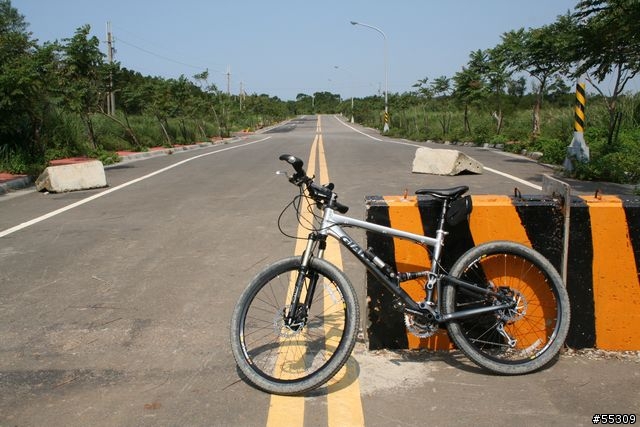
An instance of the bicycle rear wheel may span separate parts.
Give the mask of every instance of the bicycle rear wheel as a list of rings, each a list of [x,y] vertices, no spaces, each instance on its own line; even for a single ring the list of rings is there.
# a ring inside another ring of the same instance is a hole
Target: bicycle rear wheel
[[[285,395],[301,394],[322,385],[337,373],[349,357],[356,341],[359,310],[352,285],[343,273],[325,260],[312,258],[303,285],[301,304],[309,291],[312,277],[317,278],[311,307],[303,307],[299,322],[293,325],[287,325],[285,319],[290,307],[292,293],[301,264],[300,257],[292,257],[277,262],[257,275],[243,293],[233,313],[231,323],[231,347],[238,367],[251,383],[266,392]]]
[[[450,275],[508,295],[517,303],[513,308],[495,311],[449,322],[447,326],[450,336],[458,348],[475,363],[496,373],[508,375],[525,374],[542,368],[555,357],[564,343],[568,331],[570,319],[569,299],[561,278],[547,259],[532,249],[514,242],[498,241],[483,244],[471,249],[460,258],[452,268]],[[470,309],[486,307],[497,304],[494,299],[463,291],[449,283],[443,290],[444,312],[449,313]]]

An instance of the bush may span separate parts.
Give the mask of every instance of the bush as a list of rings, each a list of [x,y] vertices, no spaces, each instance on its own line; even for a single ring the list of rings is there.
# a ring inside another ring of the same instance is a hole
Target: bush
[[[542,161],[546,163],[559,165],[563,163],[566,155],[566,150],[568,144],[555,138],[540,137],[532,145],[531,149],[534,151],[539,151],[543,153]]]
[[[495,135],[491,125],[492,124],[482,123],[472,128],[472,133],[471,137],[474,142],[481,145],[485,143],[491,143],[491,138]]]
[[[100,149],[90,151],[89,155],[91,158],[95,158],[101,161],[105,165],[113,164],[118,163],[120,159],[119,155],[115,152],[111,152]]]
[[[589,163],[581,164],[577,165],[575,173],[577,178],[588,180],[607,181],[628,184],[637,184],[640,180],[640,159],[636,154],[628,152],[615,152],[600,157],[592,158]]]

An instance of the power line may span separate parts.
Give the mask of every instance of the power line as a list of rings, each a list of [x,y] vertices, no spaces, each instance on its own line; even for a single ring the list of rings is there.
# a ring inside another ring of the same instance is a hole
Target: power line
[[[156,49],[152,50],[145,48],[126,40],[122,40],[118,36],[118,40],[129,46],[155,57],[171,62],[191,68],[201,70],[206,69],[224,75],[225,73],[217,69],[213,69],[209,67],[200,66],[186,63],[163,54],[157,53],[158,50],[162,50],[164,46],[160,45],[122,27],[118,25],[114,25],[115,28],[142,42],[146,45],[153,45]]]
[[[195,69],[202,70],[208,68],[203,66],[198,66],[179,61],[157,53],[141,47],[133,44],[122,39],[123,38],[118,38],[117,41],[131,47],[153,56],[161,59],[181,65]],[[221,73],[223,72],[216,70],[212,70]]]

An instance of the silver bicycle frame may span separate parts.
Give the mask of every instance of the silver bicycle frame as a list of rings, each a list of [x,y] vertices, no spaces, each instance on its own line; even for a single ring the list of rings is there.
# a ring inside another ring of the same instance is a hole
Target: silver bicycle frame
[[[422,308],[399,286],[390,281],[380,270],[376,264],[365,255],[365,250],[343,230],[341,226],[359,228],[381,234],[408,240],[423,246],[432,246],[434,250],[430,274],[437,275],[440,256],[443,245],[444,237],[447,233],[443,230],[444,216],[447,210],[443,210],[441,219],[435,238],[416,234],[379,225],[338,214],[332,209],[325,205],[322,224],[317,234],[323,236],[330,236],[336,239],[350,250],[360,261],[364,263],[380,282],[405,303],[405,311],[421,314]],[[505,303],[486,307],[466,310],[441,316],[438,312],[432,312],[436,317],[436,321],[446,321],[499,310],[510,307],[509,303]],[[497,296],[492,290],[480,289],[476,286],[458,279],[446,276],[447,280],[457,285],[471,289],[478,293]],[[310,238],[303,256],[303,265],[307,265],[315,240]],[[432,302],[433,293],[430,289],[427,294],[427,301]],[[441,296],[440,287],[440,281],[437,281],[437,294]],[[318,257],[322,258],[324,254],[324,249],[320,249]]]
[[[323,236],[330,236],[336,239],[353,253],[376,277],[382,283],[395,294],[400,297],[409,310],[419,313],[421,308],[403,289],[392,282],[383,274],[376,264],[365,255],[365,250],[344,231],[342,227],[353,227],[381,234],[408,240],[421,245],[434,247],[434,257],[431,268],[430,273],[437,274],[438,264],[445,232],[441,229],[437,230],[435,238],[416,234],[364,221],[338,214],[335,210],[325,206],[321,227],[317,230],[317,234]],[[303,266],[307,263],[313,249],[314,239],[309,239],[306,250],[303,255]],[[317,256],[323,258],[325,249],[320,249]],[[428,298],[431,302],[432,291],[428,291]]]
[[[332,236],[346,245],[351,248],[354,252],[358,253],[362,248],[343,230],[341,226],[358,228],[374,232],[381,234],[408,240],[421,245],[434,247],[433,261],[431,270],[434,274],[437,269],[437,262],[439,262],[443,239],[446,234],[442,229],[437,230],[435,238],[404,231],[341,215],[337,213],[331,208],[325,207],[322,224],[318,233]]]

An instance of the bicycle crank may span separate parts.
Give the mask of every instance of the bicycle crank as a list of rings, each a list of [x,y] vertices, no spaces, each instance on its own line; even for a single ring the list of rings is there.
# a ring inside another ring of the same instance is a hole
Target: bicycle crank
[[[421,316],[410,314],[405,313],[404,317],[405,325],[408,331],[418,338],[427,338],[433,335],[438,329],[438,323],[434,321],[431,321]]]

